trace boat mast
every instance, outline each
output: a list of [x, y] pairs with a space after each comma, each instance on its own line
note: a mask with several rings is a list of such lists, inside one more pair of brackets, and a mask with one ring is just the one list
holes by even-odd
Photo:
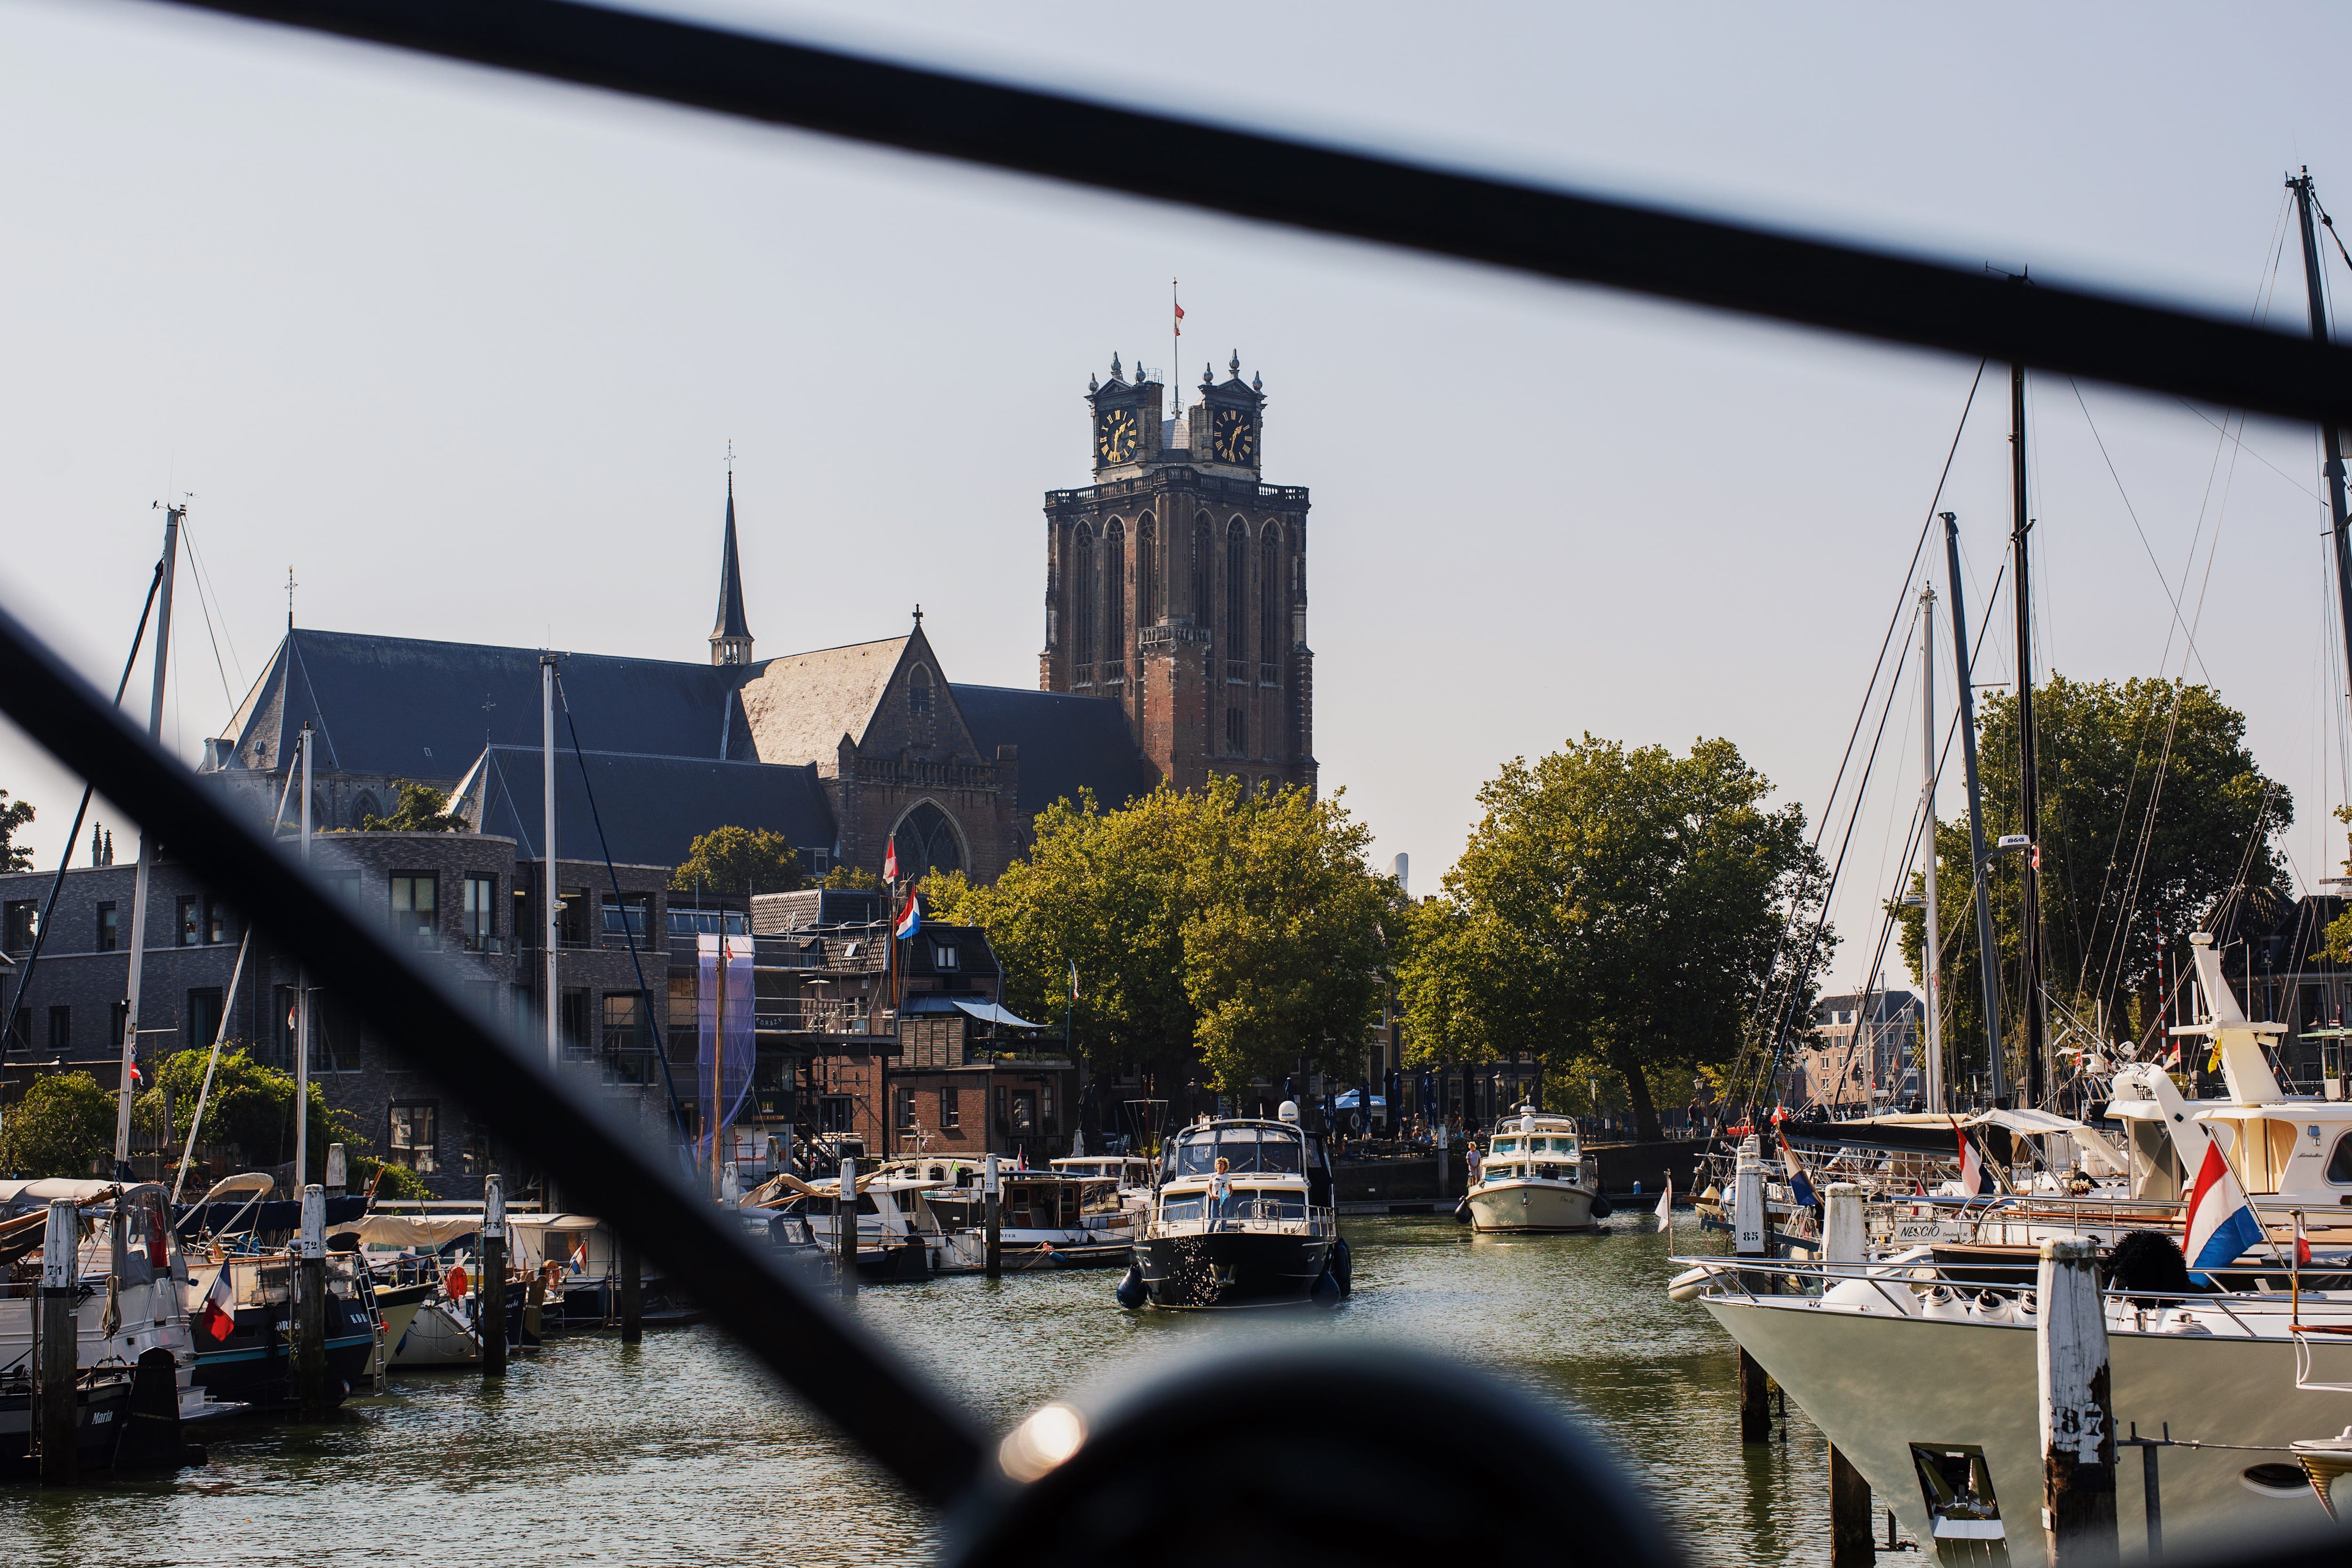
[[1988, 1098], [1997, 1106], [2004, 1106], [2008, 1098], [2000, 1042], [1999, 976], [1988, 888], [1972, 694], [1972, 674], [1961, 592], [1956, 513], [1944, 512], [1959, 705], [1958, 722], [1962, 737], [1985, 1028], [1988, 1042]]
[[[113, 1144], [117, 1178], [124, 1177], [128, 1158], [140, 1019], [146, 928], [156, 844], [153, 832], [142, 824], [135, 884], [122, 1036], [120, 1045], [117, 1127]], [[186, 508], [167, 505], [161, 585], [148, 731], [151, 742], [159, 743], [164, 703], [178, 531]]]
[[543, 742], [542, 749], [544, 886], [545, 1040], [548, 1069], [553, 1074], [560, 1067], [561, 1000], [559, 959], [560, 915], [557, 883], [554, 728], [556, 659], [553, 654], [543, 654], [540, 659], [542, 674]]
[[1923, 918], [1923, 975], [1927, 994], [1924, 1057], [1926, 1109], [1932, 1113], [1945, 1111], [1940, 1021], [1942, 994], [1937, 887], [1938, 855], [1937, 842], [1936, 795], [1938, 773], [1933, 696], [1935, 595], [1931, 585], [1924, 588], [1919, 602], [1922, 647], [1923, 770], [1922, 838]]
[[[298, 968], [296, 1004], [295, 1053], [296, 1058], [296, 1163], [293, 1185], [298, 1194], [307, 1182], [308, 1097], [311, 1019], [310, 994], [306, 968]], [[312, 831], [312, 726], [306, 721], [299, 735], [300, 777], [299, 854], [306, 868], [310, 859]]]
[[2042, 989], [2042, 950], [2038, 890], [2039, 833], [2038, 755], [2034, 720], [2029, 557], [2029, 535], [2032, 521], [2028, 511], [2024, 365], [2015, 363], [2011, 366], [2013, 584], [2015, 613], [2021, 821], [2030, 843], [2021, 872], [2021, 935], [2026, 1104], [2039, 1109], [2044, 1098], [2044, 1037]]
[[[2352, 524], [2347, 524], [2347, 503], [2342, 427], [2330, 421], [2321, 424], [2325, 472], [2327, 481], [2336, 549], [2340, 617], [2346, 640], [2347, 679], [2352, 679]], [[2288, 179], [2287, 186], [2296, 194], [2312, 335], [2324, 343], [2329, 337], [2314, 220], [2315, 191], [2306, 165], [2299, 176]]]

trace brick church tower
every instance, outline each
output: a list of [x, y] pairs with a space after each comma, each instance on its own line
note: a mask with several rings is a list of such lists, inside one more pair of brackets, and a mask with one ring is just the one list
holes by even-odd
[[1039, 669], [1042, 689], [1112, 699], [1122, 704], [1143, 752], [1177, 788], [1200, 789], [1212, 773], [1315, 788], [1318, 772], [1312, 748], [1312, 655], [1306, 639], [1307, 489], [1261, 484], [1263, 380], [1242, 381], [1237, 353], [1223, 383], [1206, 366], [1195, 404], [1179, 419], [1166, 416], [1162, 384], [1139, 364], [1129, 383], [1114, 354], [1108, 382], [1089, 381], [1088, 403], [1095, 482], [1087, 488], [1047, 492], [1046, 638]]

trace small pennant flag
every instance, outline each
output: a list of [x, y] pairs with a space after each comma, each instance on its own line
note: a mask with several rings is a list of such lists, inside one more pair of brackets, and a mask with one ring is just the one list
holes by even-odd
[[882, 873], [885, 882], [895, 882], [898, 877], [898, 860], [894, 837], [887, 846]]
[[1174, 335], [1181, 337], [1181, 324], [1184, 317], [1185, 313], [1179, 302], [1174, 307]]
[[1669, 1175], [1655, 1212], [1661, 1229], [1666, 1228], [1670, 1224], [1674, 1193], [1672, 1181]]

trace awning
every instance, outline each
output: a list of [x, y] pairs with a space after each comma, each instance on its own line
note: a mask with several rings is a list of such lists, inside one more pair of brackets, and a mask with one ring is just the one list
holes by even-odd
[[960, 1012], [976, 1020], [1020, 1029], [1038, 1029], [1041, 1026], [1021, 1018], [998, 1004], [976, 999], [919, 994], [906, 997], [903, 1012], [911, 1016], [939, 1016]]

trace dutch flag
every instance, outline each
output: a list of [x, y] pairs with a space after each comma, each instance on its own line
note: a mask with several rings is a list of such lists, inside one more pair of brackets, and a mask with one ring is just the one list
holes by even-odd
[[894, 936], [900, 941], [910, 940], [919, 931], [921, 921], [919, 895], [910, 894], [894, 930]]
[[[2205, 1155], [2186, 1207], [2184, 1222], [2184, 1251], [2192, 1272], [2229, 1265], [2263, 1241], [2263, 1232], [2217, 1142], [2209, 1131]], [[2210, 1285], [2215, 1282], [2199, 1274], [2200, 1284]]]

